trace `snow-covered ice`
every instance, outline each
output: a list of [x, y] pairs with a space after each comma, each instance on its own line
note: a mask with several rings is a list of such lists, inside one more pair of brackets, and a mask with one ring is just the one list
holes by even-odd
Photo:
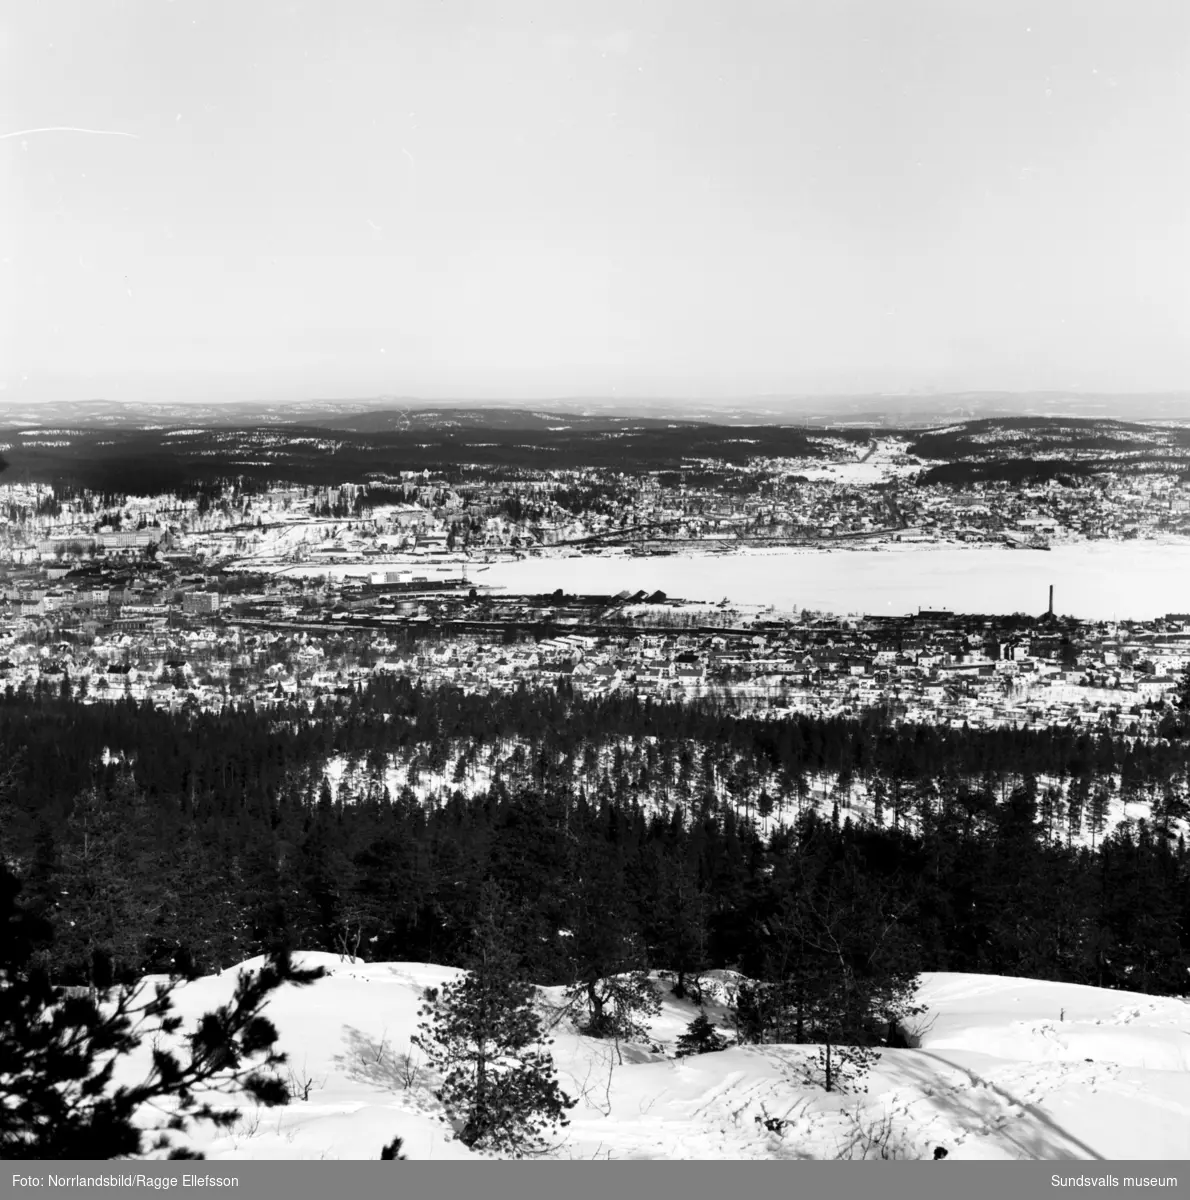
[[1050, 584], [1055, 585], [1055, 611], [1085, 620], [1150, 619], [1186, 609], [1186, 581], [1190, 576], [1190, 538], [1157, 541], [1081, 542], [1055, 546], [1051, 552], [948, 545], [885, 545], [877, 549], [757, 549], [729, 555], [697, 554], [634, 557], [609, 555], [572, 559], [537, 557], [494, 564], [483, 578], [486, 585], [516, 593], [548, 593], [561, 586], [567, 592], [597, 594], [656, 590], [691, 601], [718, 602], [726, 597], [734, 603], [772, 605], [783, 611], [795, 608], [842, 613], [908, 614], [922, 608], [997, 614], [1045, 612]]

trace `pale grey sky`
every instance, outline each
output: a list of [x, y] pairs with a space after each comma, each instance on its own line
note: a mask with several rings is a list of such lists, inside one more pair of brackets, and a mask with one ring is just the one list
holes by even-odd
[[0, 12], [0, 134], [0, 193], [0, 399], [218, 400], [417, 395], [432, 398], [612, 395], [716, 397], [758, 393], [959, 388], [1149, 390], [1190, 388], [1190, 4], [1185, 0], [539, 0], [18, 0]]

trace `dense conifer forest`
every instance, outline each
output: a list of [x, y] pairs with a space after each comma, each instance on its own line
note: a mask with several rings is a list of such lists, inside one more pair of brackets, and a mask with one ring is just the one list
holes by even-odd
[[[85, 984], [97, 955], [126, 972], [216, 970], [278, 945], [360, 954], [368, 959], [461, 962], [485, 882], [498, 881], [510, 905], [509, 934], [526, 973], [541, 983], [580, 983], [645, 969], [670, 971], [687, 988], [708, 968], [736, 968], [762, 987], [741, 1009], [745, 1036], [796, 1039], [788, 987], [803, 986], [827, 947], [883, 979], [929, 969], [999, 973], [1166, 994], [1185, 993], [1190, 962], [1190, 859], [1181, 833], [1190, 742], [1176, 735], [1150, 744], [1109, 732], [945, 729], [899, 725], [875, 713], [861, 720], [747, 717], [708, 702], [683, 705], [575, 697], [564, 688], [477, 697], [397, 677], [313, 708], [172, 714], [132, 703], [88, 706], [46, 691], [0, 697], [3, 854], [22, 876], [24, 903], [51, 923], [55, 937], [43, 960], [57, 983]], [[428, 805], [407, 788], [392, 796], [367, 766], [397, 748], [414, 748], [431, 769], [448, 770], [454, 747], [509, 737], [531, 745], [522, 772]], [[366, 785], [333, 793], [322, 772], [329, 755], [364, 763]], [[1106, 797], [1113, 788], [1146, 803], [1147, 818], [1105, 829]], [[631, 744], [596, 780], [582, 766], [598, 746]], [[861, 814], [850, 807], [850, 787], [861, 782], [877, 805]], [[808, 777], [834, 778], [829, 804], [808, 795]], [[749, 776], [779, 779], [777, 793], [756, 795]], [[651, 801], [660, 780], [679, 804]], [[1075, 819], [1092, 838], [1070, 836]]]

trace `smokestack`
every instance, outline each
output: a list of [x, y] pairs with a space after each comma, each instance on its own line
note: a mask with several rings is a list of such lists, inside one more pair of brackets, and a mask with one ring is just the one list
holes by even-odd
[[1053, 604], [1054, 596], [1054, 587], [1051, 583], [1049, 586], [1049, 602], [1048, 615], [1053, 616], [1054, 610]]

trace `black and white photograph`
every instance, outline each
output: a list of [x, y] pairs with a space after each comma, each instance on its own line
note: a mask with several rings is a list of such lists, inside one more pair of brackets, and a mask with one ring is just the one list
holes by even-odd
[[238, 1163], [387, 1161], [388, 1191], [419, 1164], [724, 1160], [798, 1164], [947, 1161], [923, 1175], [961, 1181], [962, 1162], [1047, 1163], [1044, 1191], [1184, 1186], [1169, 1168], [1190, 1157], [1190, 11], [1184, 0], [12, 0], [0, 15], [0, 1148], [27, 1196], [57, 1162], [206, 1160], [183, 1184], [231, 1196]]

